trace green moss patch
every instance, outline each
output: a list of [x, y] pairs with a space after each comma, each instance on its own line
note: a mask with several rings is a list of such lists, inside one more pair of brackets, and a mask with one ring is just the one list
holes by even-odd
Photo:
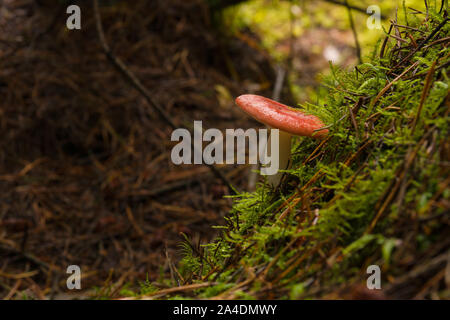
[[[404, 298], [449, 297], [444, 284], [445, 257], [450, 244], [449, 211], [449, 91], [447, 68], [449, 64], [449, 29], [447, 9], [429, 7], [428, 13], [409, 10], [403, 24], [392, 25], [367, 61], [353, 70], [341, 70], [331, 66], [332, 74], [323, 80], [324, 87], [318, 94], [320, 101], [299, 107], [324, 119], [330, 130], [329, 137], [323, 141], [299, 137], [293, 145], [293, 167], [287, 171], [279, 188], [273, 190], [262, 182], [253, 193], [243, 193], [235, 197], [234, 207], [228, 215], [221, 235], [213, 242], [197, 246], [184, 244], [185, 256], [178, 267], [185, 283], [210, 283], [199, 289], [183, 293], [194, 298], [207, 298], [250, 299], [352, 298], [369, 297]], [[380, 265], [382, 277], [382, 291], [364, 292], [368, 275], [366, 270], [369, 265]]]

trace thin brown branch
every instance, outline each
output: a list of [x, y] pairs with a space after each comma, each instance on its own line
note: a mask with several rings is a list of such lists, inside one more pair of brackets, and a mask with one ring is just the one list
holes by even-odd
[[439, 24], [423, 41], [418, 44], [416, 48], [415, 48], [405, 57], [391, 69], [391, 72], [397, 68], [402, 65], [407, 61], [420, 49], [438, 33], [447, 22], [448, 22], [449, 18], [447, 18]]
[[420, 118], [421, 112], [422, 109], [425, 101], [429, 93], [431, 86], [436, 64], [436, 61], [434, 61], [426, 77], [425, 82], [420, 101], [417, 113], [414, 119], [413, 125], [411, 131], [411, 135], [413, 135], [417, 124]]
[[[119, 71], [131, 84], [138, 92], [142, 94], [148, 103], [159, 115], [172, 129], [177, 129], [178, 127], [168, 113], [152, 98], [150, 93], [142, 83], [128, 67], [124, 64], [122, 60], [115, 56], [111, 50], [106, 40], [99, 10], [98, 0], [94, 0], [93, 2], [95, 22], [98, 36], [104, 52], [111, 62]], [[228, 178], [217, 168], [213, 165], [208, 165], [206, 164], [214, 174], [218, 178], [228, 187], [230, 193], [234, 194], [238, 193], [232, 185]]]
[[353, 17], [351, 10], [352, 10], [351, 6], [349, 5], [347, 0], [345, 0], [344, 4], [347, 8], [349, 20], [353, 35], [355, 43], [356, 51], [356, 55], [360, 64], [362, 63], [361, 50], [355, 25]]
[[[337, 5], [349, 7], [350, 9], [363, 13], [367, 14], [367, 13], [366, 9], [357, 6], [351, 5], [346, 5], [346, 3], [344, 2], [339, 1], [335, 0], [323, 0], [323, 1]], [[383, 20], [388, 18], [386, 16], [381, 14], [380, 16]]]

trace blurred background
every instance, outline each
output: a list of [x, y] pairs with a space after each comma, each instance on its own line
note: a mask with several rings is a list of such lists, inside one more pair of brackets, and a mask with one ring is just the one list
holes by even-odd
[[[424, 8], [421, 0], [396, 1], [292, 0], [199, 0], [99, 1], [104, 34], [113, 59], [108, 59], [99, 37], [92, 1], [22, 0], [2, 0], [0, 6], [0, 297], [8, 299], [33, 299], [79, 297], [114, 297], [149, 280], [163, 288], [165, 279], [179, 258], [179, 244], [185, 235], [195, 243], [215, 237], [214, 225], [221, 225], [232, 203], [226, 180], [239, 190], [251, 190], [255, 182], [249, 182], [251, 166], [218, 166], [223, 179], [203, 165], [175, 165], [170, 161], [172, 127], [154, 110], [154, 104], [161, 107], [177, 127], [191, 127], [194, 120], [203, 120], [203, 128], [239, 128], [262, 127], [234, 106], [234, 97], [244, 93], [260, 94], [291, 105], [318, 98], [320, 94], [320, 75], [329, 73], [329, 62], [350, 69], [372, 53], [373, 46], [384, 34], [383, 29], [368, 29], [366, 8], [378, 4], [382, 14], [381, 26], [387, 26], [404, 7]], [[66, 267], [78, 264], [82, 270], [83, 291], [69, 292], [66, 287]], [[78, 4], [81, 9], [81, 30], [67, 30], [68, 4]], [[131, 73], [145, 89], [145, 94], [128, 78]], [[127, 74], [117, 68], [114, 57], [123, 61]]]

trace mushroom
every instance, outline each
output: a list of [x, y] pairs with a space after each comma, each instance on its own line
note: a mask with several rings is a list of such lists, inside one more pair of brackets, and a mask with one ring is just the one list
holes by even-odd
[[[291, 135], [312, 137], [318, 139], [322, 139], [326, 137], [328, 133], [323, 122], [317, 117], [313, 115], [309, 115], [288, 106], [262, 96], [250, 94], [245, 94], [236, 98], [236, 104], [244, 111], [258, 121], [269, 127], [272, 133], [272, 129], [279, 129], [279, 168], [283, 169], [288, 169], [290, 165], [291, 143]], [[279, 172], [268, 177], [268, 181], [272, 186], [277, 187], [282, 177], [283, 173]], [[271, 153], [271, 143], [267, 143], [267, 151]]]

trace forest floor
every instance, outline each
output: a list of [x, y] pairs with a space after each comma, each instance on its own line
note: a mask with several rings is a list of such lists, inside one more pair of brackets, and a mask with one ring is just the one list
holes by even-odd
[[[220, 225], [231, 206], [227, 187], [203, 165], [175, 166], [170, 160], [172, 128], [159, 118], [145, 99], [114, 67], [105, 55], [100, 44], [91, 7], [82, 5], [82, 31], [68, 31], [65, 26], [65, 6], [56, 6], [50, 1], [7, 1], [0, 8], [0, 133], [1, 137], [0, 170], [0, 297], [8, 299], [27, 298], [66, 298], [66, 270], [69, 265], [80, 265], [83, 289], [104, 288], [95, 295], [113, 297], [128, 283], [134, 284], [147, 278], [156, 283], [171, 272], [173, 263], [178, 260], [178, 247], [184, 233], [195, 242], [208, 241], [216, 235], [211, 225]], [[119, 2], [101, 9], [106, 38], [112, 50], [142, 82], [157, 104], [161, 105], [179, 128], [192, 126], [194, 120], [202, 120], [204, 128], [246, 128], [259, 126], [233, 106], [234, 97], [249, 92], [272, 97], [276, 73], [273, 61], [266, 52], [251, 45], [259, 40], [250, 32], [246, 38], [232, 36], [219, 31], [209, 9], [199, 1], [172, 1]], [[310, 84], [326, 62], [325, 57], [305, 51], [318, 38], [317, 34], [329, 36], [327, 31], [317, 30], [295, 43], [294, 67], [298, 70], [304, 68], [304, 79]], [[247, 188], [249, 166], [227, 166], [219, 168], [238, 190]], [[281, 90], [281, 101], [292, 103], [288, 90]], [[312, 62], [305, 65], [297, 64], [308, 59]], [[82, 291], [82, 297], [93, 292]]]

